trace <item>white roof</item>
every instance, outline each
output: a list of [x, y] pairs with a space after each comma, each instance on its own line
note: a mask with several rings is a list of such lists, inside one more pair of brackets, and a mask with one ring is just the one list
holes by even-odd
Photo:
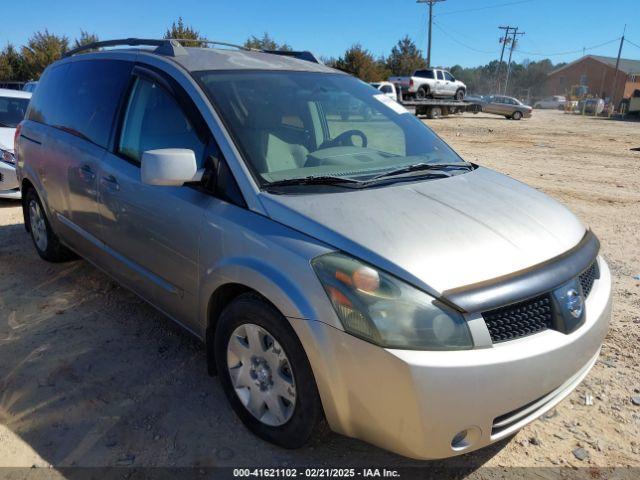
[[20, 98], [24, 98], [28, 99], [31, 98], [32, 94], [31, 92], [27, 92], [19, 90], [8, 89], [4, 89], [0, 88], [0, 97]]

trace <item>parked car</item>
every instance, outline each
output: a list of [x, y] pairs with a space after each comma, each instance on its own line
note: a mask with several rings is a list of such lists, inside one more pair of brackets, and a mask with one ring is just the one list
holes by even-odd
[[23, 120], [31, 95], [30, 93], [12, 89], [0, 89], [0, 198], [20, 199], [20, 191], [15, 169], [14, 142], [15, 133], [17, 125]]
[[532, 111], [532, 107], [524, 104], [516, 98], [499, 95], [490, 95], [482, 97], [482, 112], [505, 116], [508, 119], [518, 120], [531, 117]]
[[[317, 63], [257, 51], [184, 48], [174, 41], [135, 40], [158, 48], [117, 49], [71, 54], [46, 68], [18, 134], [17, 154], [26, 225], [38, 254], [47, 261], [63, 261], [77, 252], [205, 341], [208, 362], [237, 415], [252, 432], [268, 441], [291, 448], [305, 444], [326, 422], [334, 430], [413, 458], [441, 458], [468, 452], [508, 437], [559, 403], [582, 381], [596, 361], [608, 327], [611, 305], [611, 276], [594, 234], [560, 203], [510, 177], [463, 160], [429, 128], [398, 104], [351, 76]], [[325, 114], [325, 105], [346, 98], [371, 110], [371, 119], [344, 120]]]
[[24, 91], [33, 93], [36, 87], [38, 82], [36, 81], [30, 81], [25, 84], [22, 89]]
[[445, 70], [429, 68], [415, 71], [411, 77], [390, 77], [389, 81], [396, 84], [397, 88], [401, 88], [404, 95], [418, 99], [432, 98], [436, 97], [443, 98], [454, 98], [458, 100], [462, 100], [466, 92], [466, 85], [462, 82], [458, 80], [449, 72]]
[[534, 103], [534, 109], [564, 109], [565, 104], [567, 99], [563, 96], [555, 95], [557, 96], [553, 96], [547, 97]]
[[384, 94], [393, 100], [397, 100], [397, 94], [396, 89], [393, 83], [386, 81], [380, 82], [373, 82], [369, 84], [379, 90]]

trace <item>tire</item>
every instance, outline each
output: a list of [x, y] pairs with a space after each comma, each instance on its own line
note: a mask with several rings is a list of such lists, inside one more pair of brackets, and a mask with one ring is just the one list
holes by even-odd
[[436, 106], [432, 107], [427, 110], [427, 118], [431, 119], [435, 119], [440, 117], [442, 113], [441, 108]]
[[429, 88], [430, 87], [420, 86], [417, 91], [415, 95], [415, 96], [417, 100], [423, 100], [429, 97], [430, 93]]
[[522, 113], [519, 111], [515, 111], [512, 115], [512, 119], [517, 121], [522, 119]]
[[[256, 293], [241, 294], [225, 308], [219, 318], [216, 329], [214, 350], [217, 368], [223, 389], [235, 412], [247, 428], [260, 438], [286, 448], [300, 448], [313, 437], [327, 430], [324, 414], [311, 367], [301, 344], [289, 323], [274, 307]], [[254, 406], [257, 415], [251, 412], [245, 404]], [[274, 408], [269, 410], [267, 401], [273, 402]], [[271, 374], [278, 367], [280, 375]], [[276, 396], [274, 392], [284, 392], [283, 396]], [[231, 370], [235, 371], [233, 380]]]
[[456, 91], [455, 95], [455, 99], [460, 101], [463, 100], [465, 93], [463, 89], [460, 89]]
[[75, 254], [61, 243], [57, 235], [54, 233], [38, 195], [34, 188], [27, 189], [25, 197], [25, 222], [32, 239], [37, 252], [42, 259], [51, 262], [62, 262], [77, 258]]

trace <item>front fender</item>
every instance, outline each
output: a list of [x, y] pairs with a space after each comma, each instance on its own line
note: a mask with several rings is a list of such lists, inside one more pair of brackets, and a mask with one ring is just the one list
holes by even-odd
[[[242, 285], [258, 292], [271, 302], [284, 316], [305, 319], [317, 319], [316, 312], [297, 283], [280, 269], [260, 259], [251, 257], [231, 257], [225, 259], [214, 267], [206, 270], [201, 285], [201, 299], [209, 299], [221, 287], [228, 284], [237, 284]], [[206, 318], [208, 301], [201, 301], [201, 318]]]

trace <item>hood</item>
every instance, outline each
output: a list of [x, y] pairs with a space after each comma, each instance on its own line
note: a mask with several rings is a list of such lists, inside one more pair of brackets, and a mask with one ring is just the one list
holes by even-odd
[[542, 193], [506, 176], [484, 168], [479, 168], [471, 172], [444, 179], [400, 183], [386, 187], [305, 195], [262, 194], [262, 202], [271, 218], [400, 277], [432, 294], [439, 294], [446, 290], [491, 279], [530, 267], [566, 252], [580, 241], [585, 233], [585, 228], [575, 216], [559, 203]]
[[14, 142], [15, 128], [0, 127], [0, 147], [1, 149], [13, 151], [14, 149]]

